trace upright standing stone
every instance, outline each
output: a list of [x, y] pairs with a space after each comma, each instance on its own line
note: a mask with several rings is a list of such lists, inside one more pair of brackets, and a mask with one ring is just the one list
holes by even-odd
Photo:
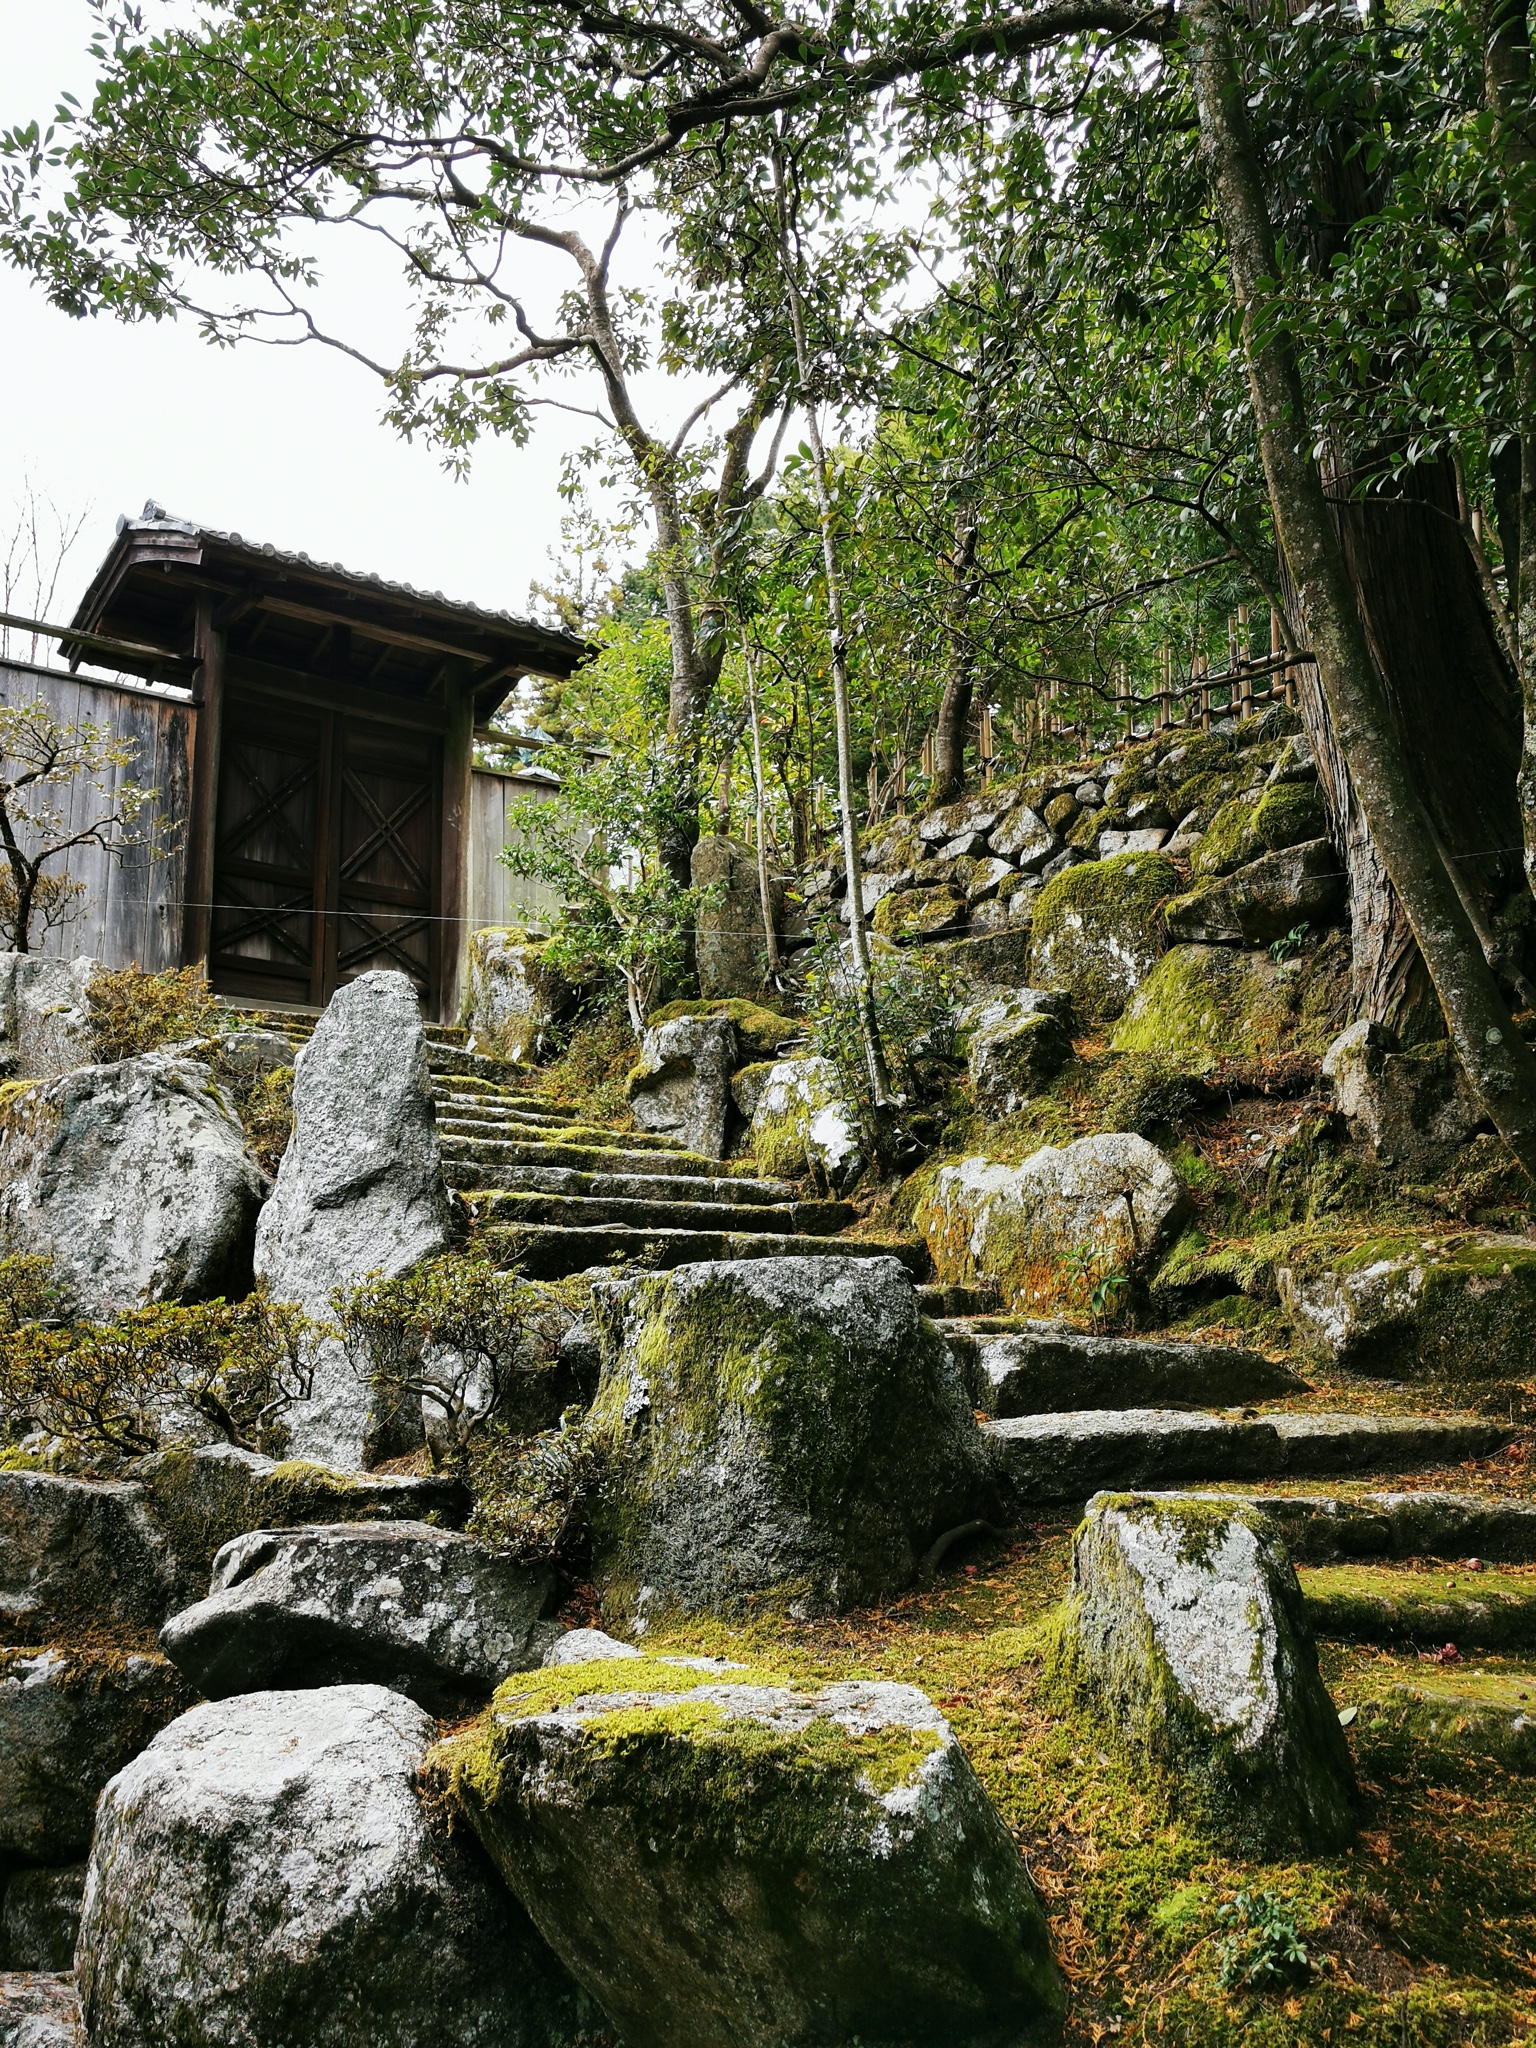
[[1055, 1680], [1108, 1721], [1134, 1755], [1173, 1777], [1188, 1808], [1245, 1852], [1265, 1858], [1340, 1850], [1354, 1836], [1354, 1777], [1347, 1747], [1322, 1679], [1296, 1576], [1273, 1530], [1251, 1505], [1215, 1497], [1148, 1494], [1098, 1494], [1076, 1535], [1071, 1586], [1055, 1655]]
[[[296, 1063], [293, 1133], [257, 1233], [255, 1272], [275, 1299], [295, 1302], [315, 1317], [329, 1316], [333, 1291], [355, 1285], [374, 1271], [393, 1277], [448, 1248], [454, 1237], [452, 1212], [443, 1178], [423, 1028], [415, 991], [403, 973], [375, 970], [338, 990]], [[353, 1367], [338, 1339], [325, 1339], [318, 1350], [313, 1397], [289, 1411], [293, 1451], [345, 1470], [360, 1470], [370, 1457], [389, 1454], [392, 1417]]]
[[90, 959], [59, 960], [29, 953], [0, 953], [0, 1077], [12, 1079], [51, 1079], [93, 1061], [86, 996], [98, 963]]
[[[696, 954], [701, 996], [708, 998], [757, 995], [763, 986], [766, 948], [756, 854], [753, 849], [718, 833], [700, 838], [692, 853], [691, 876], [693, 887], [712, 890], [712, 899], [699, 913], [696, 926]], [[782, 900], [782, 884], [769, 899], [776, 921]]]
[[553, 1027], [571, 1012], [576, 993], [545, 959], [546, 942], [517, 927], [486, 927], [472, 934], [468, 949], [468, 984], [463, 1020], [483, 1047], [506, 1059], [519, 1062], [537, 1059], [547, 1048]]
[[721, 1016], [682, 1016], [651, 1027], [642, 1036], [639, 1061], [628, 1077], [626, 1091], [634, 1121], [643, 1130], [673, 1137], [689, 1150], [715, 1160], [724, 1156], [728, 1114], [732, 1106], [731, 1079], [738, 1051], [735, 1024]]

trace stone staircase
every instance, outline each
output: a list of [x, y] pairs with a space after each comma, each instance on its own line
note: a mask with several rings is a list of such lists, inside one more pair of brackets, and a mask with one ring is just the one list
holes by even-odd
[[[541, 1092], [529, 1071], [467, 1049], [462, 1028], [429, 1024], [425, 1028], [446, 1181], [463, 1199], [475, 1229], [475, 1241], [503, 1265], [517, 1264], [530, 1278], [548, 1280], [591, 1269], [633, 1263], [659, 1269], [694, 1262], [791, 1255], [898, 1256], [918, 1272], [927, 1261], [918, 1247], [837, 1238], [858, 1216], [846, 1201], [804, 1199], [801, 1190], [787, 1182], [759, 1178], [688, 1151], [670, 1137], [619, 1131], [584, 1118], [579, 1108]], [[248, 1019], [301, 1045], [315, 1027], [318, 1011], [243, 1011]]]

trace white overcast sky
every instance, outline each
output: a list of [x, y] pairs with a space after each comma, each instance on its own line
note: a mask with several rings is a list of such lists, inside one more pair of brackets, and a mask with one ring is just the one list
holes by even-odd
[[[65, 572], [57, 610], [71, 607], [111, 540], [116, 518], [154, 498], [178, 516], [475, 602], [523, 613], [533, 579], [547, 580], [564, 504], [557, 492], [562, 452], [591, 438], [594, 423], [544, 411], [529, 447], [485, 443], [466, 483], [453, 481], [429, 449], [404, 444], [381, 420], [383, 390], [364, 369], [323, 348], [216, 350], [203, 343], [190, 323], [129, 327], [108, 319], [70, 321], [17, 273], [0, 265], [0, 317], [4, 370], [0, 425], [0, 532], [11, 526], [15, 496], [27, 479], [66, 511], [91, 515]], [[86, 99], [93, 73], [86, 53], [91, 16], [83, 0], [0, 0], [0, 127], [49, 116], [62, 89]], [[401, 303], [388, 269], [369, 275], [351, 265], [341, 276], [339, 306], [366, 326], [398, 315]], [[656, 375], [643, 388], [658, 425], [682, 416], [692, 399]]]

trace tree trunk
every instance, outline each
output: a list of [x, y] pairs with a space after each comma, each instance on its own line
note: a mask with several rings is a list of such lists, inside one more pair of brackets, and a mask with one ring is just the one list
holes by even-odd
[[970, 618], [979, 591], [975, 568], [978, 539], [978, 521], [974, 499], [967, 490], [954, 516], [954, 587], [951, 598], [950, 662], [934, 728], [934, 770], [928, 803], [934, 809], [962, 795], [964, 784], [964, 749], [974, 698], [974, 658], [969, 638]]
[[1536, 1059], [1517, 1033], [1467, 911], [1437, 846], [1435, 830], [1406, 762], [1348, 577], [1344, 548], [1315, 463], [1294, 339], [1268, 298], [1278, 266], [1261, 173], [1221, 0], [1194, 0], [1189, 17], [1201, 136], [1227, 246], [1255, 416], [1276, 531], [1302, 610], [1333, 728], [1364, 818], [1422, 952], [1463, 1066], [1485, 1109], [1523, 1165], [1536, 1174]]

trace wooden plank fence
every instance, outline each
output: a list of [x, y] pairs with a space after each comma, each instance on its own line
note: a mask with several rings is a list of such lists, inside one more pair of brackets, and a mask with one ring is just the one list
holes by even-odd
[[[80, 917], [34, 940], [37, 950], [57, 958], [93, 957], [114, 968], [133, 964], [155, 972], [181, 963], [185, 857], [182, 843], [189, 796], [190, 727], [194, 716], [188, 691], [103, 680], [23, 662], [0, 660], [0, 702], [15, 706], [41, 700], [56, 719], [72, 724], [94, 722], [134, 748], [131, 765], [105, 771], [109, 791], [125, 783], [154, 788], [171, 847], [167, 857], [154, 859], [143, 849], [129, 849], [119, 861], [93, 845], [79, 848], [44, 873], [65, 874], [84, 885]], [[75, 825], [91, 823], [109, 803], [85, 780], [57, 790], [55, 798]]]

